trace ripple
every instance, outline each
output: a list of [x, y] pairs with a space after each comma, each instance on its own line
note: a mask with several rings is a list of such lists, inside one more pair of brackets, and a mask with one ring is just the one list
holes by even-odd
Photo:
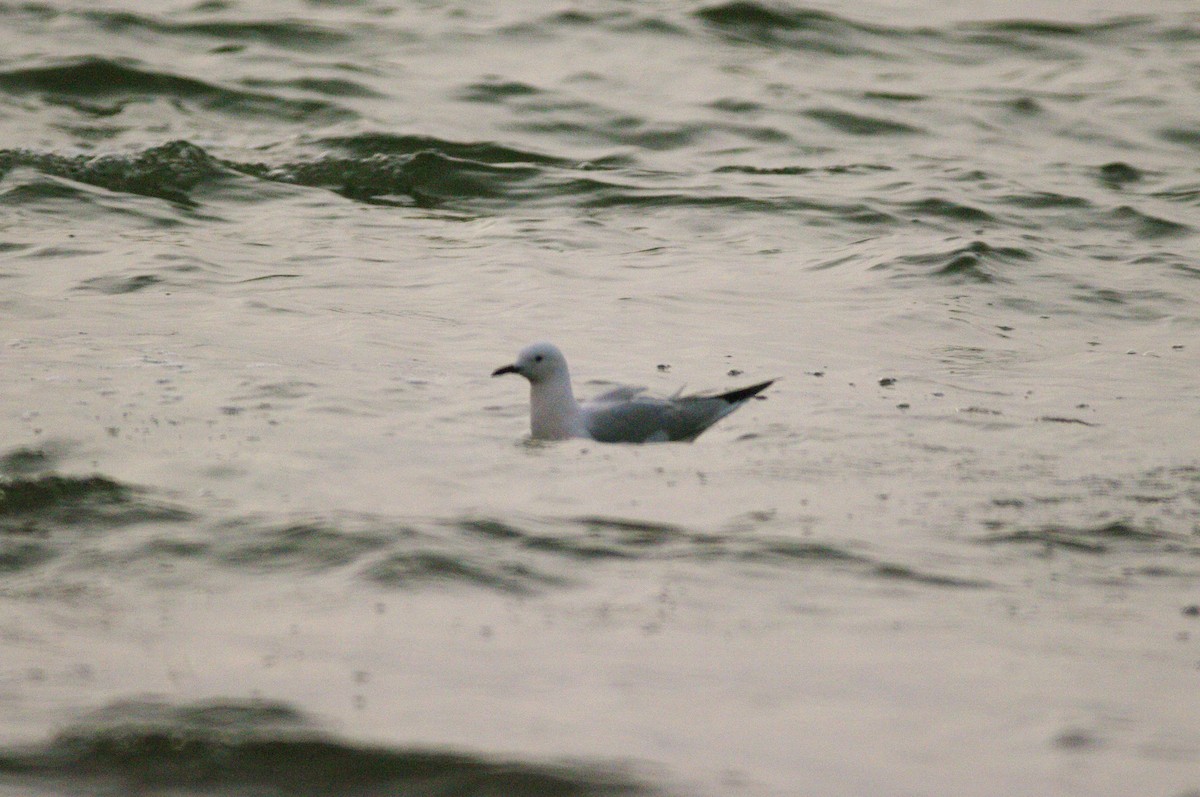
[[7, 783], [33, 791], [194, 795], [233, 794], [269, 794], [343, 795], [350, 794], [449, 794], [479, 797], [501, 794], [521, 794], [536, 797], [615, 797], [658, 794], [654, 787], [634, 780], [617, 769], [579, 762], [563, 763], [494, 759], [478, 755], [404, 747], [367, 747], [329, 735], [309, 716], [280, 701], [221, 699], [178, 705], [152, 699], [118, 701], [90, 713], [43, 744], [0, 751], [0, 773]]
[[484, 201], [513, 201], [523, 193], [521, 189], [543, 177], [542, 170], [526, 164], [499, 164], [453, 157], [438, 151], [428, 150], [408, 155], [377, 155], [361, 158], [328, 157], [306, 162], [291, 162], [262, 171], [262, 177], [306, 186], [326, 188], [353, 199], [384, 204], [412, 204], [422, 207], [434, 207], [448, 204]]
[[[232, 114], [265, 116], [283, 121], [303, 121], [310, 123], [318, 119], [328, 122], [351, 117], [349, 112], [326, 100], [294, 99], [271, 93], [246, 91], [160, 70], [145, 68], [136, 61], [94, 57], [61, 60], [48, 65], [15, 68], [0, 72], [0, 91], [12, 94], [35, 94], [50, 102], [62, 102], [92, 115], [117, 116], [128, 104], [145, 102], [147, 98], [162, 97], [175, 99], [183, 103], [195, 103], [209, 109]], [[86, 103], [104, 101], [102, 105], [79, 105], [81, 100]]]
[[872, 55], [878, 52], [864, 43], [862, 34], [901, 35], [902, 31], [854, 22], [842, 17], [818, 10], [783, 8], [745, 0], [734, 1], [704, 7], [693, 13], [697, 18], [730, 41], [772, 46], [783, 46], [822, 54], [840, 56]]
[[826, 108], [805, 110], [803, 114], [840, 132], [859, 136], [904, 135], [922, 132], [920, 128], [898, 121]]
[[283, 88], [335, 97], [380, 98], [386, 96], [357, 82], [341, 78], [300, 77], [286, 80], [248, 79], [243, 80], [244, 85], [258, 88], [277, 89]]
[[549, 586], [564, 586], [571, 583], [566, 579], [539, 571], [520, 561], [497, 561], [489, 557], [474, 556], [459, 552], [453, 554], [428, 551], [392, 553], [367, 568], [363, 574], [366, 579], [378, 585], [394, 588], [409, 588], [440, 584], [481, 587], [509, 594], [524, 595], [534, 594]]
[[984, 210], [965, 204], [940, 198], [929, 198], [902, 204], [899, 206], [908, 214], [924, 217], [935, 217], [976, 224], [994, 222], [995, 218]]
[[1184, 127], [1174, 126], [1160, 130], [1159, 135], [1163, 140], [1174, 144], [1178, 144], [1195, 149], [1200, 149], [1200, 126], [1196, 127]]
[[1113, 162], [1102, 165], [1098, 171], [1098, 178], [1101, 183], [1109, 187], [1118, 189], [1141, 180], [1144, 175], [1140, 170], [1124, 162]]
[[875, 567], [872, 572], [875, 577], [889, 581], [911, 582], [919, 585], [928, 586], [976, 589], [991, 587], [990, 583], [983, 580], [951, 576], [924, 572], [908, 566], [893, 564], [882, 564]]
[[139, 274], [130, 276], [104, 276], [86, 279], [80, 283], [79, 287], [84, 290], [88, 290], [110, 295], [116, 295], [132, 293], [163, 283], [163, 278], [150, 274]]
[[1110, 222], [1129, 230], [1139, 238], [1150, 240], [1187, 236], [1194, 232], [1193, 228], [1186, 224], [1150, 215], [1130, 206], [1122, 206], [1110, 212], [1108, 216]]
[[[159, 16], [104, 9], [60, 9], [41, 3], [0, 4], [0, 12], [35, 18], [40, 22], [64, 24], [74, 19], [80, 20], [92, 29], [106, 33], [131, 33], [135, 35], [172, 35], [210, 38], [225, 46], [230, 41], [262, 43], [278, 47], [306, 50], [343, 44], [353, 39], [352, 35], [343, 30], [299, 19], [223, 20], [218, 19], [176, 22]], [[227, 4], [222, 2], [196, 3], [195, 11], [217, 11]]]
[[[212, 537], [212, 542], [203, 547], [204, 552], [220, 563], [259, 570], [292, 570], [316, 572], [351, 564], [369, 553], [388, 547], [397, 536], [404, 537], [404, 531], [389, 531], [382, 529], [358, 531], [321, 521], [296, 522], [279, 526], [243, 519], [222, 524]], [[200, 553], [202, 549], [194, 547], [186, 551], [190, 556]]]
[[[220, 179], [229, 173], [228, 169], [202, 149], [186, 141], [174, 141], [131, 154], [65, 156], [52, 153], [40, 153], [21, 150], [0, 150], [0, 175], [19, 167], [27, 167], [52, 176], [61, 177], [110, 190], [164, 199], [186, 205], [193, 204], [188, 194], [197, 186]], [[27, 201], [47, 198], [47, 192], [58, 192], [59, 199], [67, 196], [73, 188], [53, 185], [38, 185], [27, 189], [27, 194], [14, 199]]]
[[120, 11], [88, 10], [80, 15], [102, 29], [115, 32], [132, 31], [145, 31], [149, 33], [211, 38], [223, 43], [231, 41], [267, 43], [274, 46], [303, 50], [322, 49], [352, 41], [352, 35], [342, 30], [293, 19], [267, 20], [222, 20], [187, 22], [171, 22], [155, 17]]
[[471, 84], [458, 94], [464, 101], [484, 103], [503, 103], [515, 98], [525, 98], [541, 94], [540, 90], [531, 85], [517, 81], [509, 81], [498, 79], [492, 79]]
[[45, 474], [30, 478], [17, 477], [0, 480], [0, 528], [12, 529], [17, 523], [25, 531], [43, 526], [120, 525], [149, 521], [178, 521], [190, 518], [190, 514], [180, 509], [145, 500], [146, 491], [100, 475], [84, 476], [66, 476], [54, 474]]
[[[1139, 525], [1129, 520], [1108, 521], [1094, 526], [1081, 526], [1077, 527], [1053, 525], [1029, 529], [1020, 529], [986, 536], [978, 541], [989, 545], [1032, 544], [1046, 548], [1059, 548], [1088, 553], [1103, 554], [1128, 544], [1143, 546], [1155, 546], [1166, 545], [1176, 550], [1181, 543], [1186, 543], [1186, 538], [1148, 526]], [[1190, 546], [1192, 555], [1200, 555], [1200, 546]]]
[[497, 165], [533, 164], [567, 166], [573, 162], [530, 151], [512, 148], [492, 142], [461, 142], [429, 136], [382, 133], [364, 133], [351, 136], [327, 137], [315, 140], [314, 144], [319, 147], [336, 149], [359, 157], [369, 157], [383, 154], [390, 155], [414, 155], [424, 153], [435, 153], [454, 159]]
[[[193, 518], [186, 510], [150, 499], [147, 491], [101, 476], [66, 476], [53, 473], [42, 473], [35, 476], [12, 476], [0, 480], [0, 570], [8, 572], [29, 572], [64, 556], [88, 557], [88, 552], [77, 545], [81, 536], [102, 536], [112, 531], [150, 523], [176, 524]], [[7, 471], [27, 469], [35, 473], [43, 469], [38, 455], [23, 449], [6, 455]]]
[[1033, 253], [1021, 247], [994, 247], [982, 241], [974, 241], [966, 245], [942, 252], [903, 255], [872, 267], [876, 269], [896, 271], [901, 275], [909, 277], [931, 277], [957, 283], [990, 283], [1011, 280], [1003, 274], [1012, 265], [1033, 260]]
[[0, 474], [11, 477], [16, 476], [28, 476], [51, 471], [60, 463], [70, 450], [70, 446], [61, 442], [49, 442], [37, 447], [20, 447], [0, 455]]

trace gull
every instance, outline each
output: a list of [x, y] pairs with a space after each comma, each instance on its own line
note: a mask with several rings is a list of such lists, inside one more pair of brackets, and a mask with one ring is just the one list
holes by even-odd
[[646, 388], [622, 386], [606, 392], [585, 403], [578, 403], [574, 397], [567, 362], [560, 350], [549, 342], [538, 342], [523, 348], [514, 363], [497, 368], [491, 375], [518, 374], [530, 381], [530, 410], [532, 438], [539, 440], [559, 440], [581, 438], [613, 443], [635, 443], [677, 441], [692, 441], [708, 428], [772, 384], [773, 380], [722, 393], [706, 393], [683, 396], [678, 392], [667, 399], [644, 395]]

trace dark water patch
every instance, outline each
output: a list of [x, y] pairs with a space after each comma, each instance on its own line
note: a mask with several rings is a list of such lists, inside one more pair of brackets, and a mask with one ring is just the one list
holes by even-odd
[[[41, 540], [21, 539], [21, 532], [0, 528], [0, 576], [34, 569], [55, 558], [58, 554], [53, 547]], [[30, 530], [29, 536], [37, 533]]]
[[77, 257], [83, 257], [101, 254], [101, 250], [62, 246], [47, 245], [32, 248], [21, 256], [31, 259], [57, 259]]
[[0, 90], [15, 94], [30, 93], [92, 97], [109, 97], [119, 94], [138, 95], [203, 96], [218, 92], [217, 88], [202, 81], [166, 73], [140, 69], [131, 62], [126, 63], [100, 58], [87, 58], [80, 60], [73, 60], [49, 66], [19, 68], [0, 71]]
[[598, 13], [590, 13], [579, 10], [571, 9], [558, 12], [544, 18], [543, 21], [553, 24], [568, 26], [588, 26], [594, 24], [606, 16]]
[[632, 17], [623, 16], [615, 20], [610, 28], [623, 33], [643, 33], [664, 36], [679, 36], [686, 37], [691, 35], [689, 30], [682, 25], [659, 16], [648, 16], [640, 14]]
[[878, 564], [870, 571], [873, 577], [892, 581], [909, 582], [924, 586], [978, 589], [986, 588], [993, 586], [987, 581], [923, 572], [904, 565], [890, 564]]
[[[352, 530], [341, 525], [320, 521], [308, 521], [279, 525], [263, 524], [252, 519], [240, 519], [220, 524], [205, 547], [205, 553], [223, 564], [259, 570], [292, 570], [304, 572], [316, 572], [348, 565], [371, 553], [385, 548], [408, 535], [404, 529]], [[198, 552], [194, 547], [183, 551], [190, 556]]]
[[573, 162], [526, 150], [519, 150], [492, 142], [460, 142], [428, 136], [381, 133], [364, 133], [352, 136], [320, 138], [313, 142], [316, 147], [334, 149], [360, 157], [371, 157], [379, 155], [414, 156], [420, 154], [434, 153], [451, 159], [505, 166], [534, 164], [565, 167], [572, 166]]
[[843, 204], [818, 202], [798, 196], [795, 192], [782, 189], [769, 193], [751, 186], [743, 194], [733, 191], [741, 186], [724, 184], [715, 185], [708, 193], [704, 189], [672, 190], [584, 178], [572, 180], [568, 187], [571, 193], [577, 195], [579, 205], [586, 208], [702, 208], [737, 213], [757, 213], [768, 214], [795, 213], [819, 219], [831, 219], [830, 223], [850, 223], [876, 227], [881, 224], [894, 223], [896, 219], [866, 204], [853, 202]]
[[507, 102], [515, 98], [526, 98], [542, 94], [541, 90], [528, 84], [516, 81], [509, 81], [498, 79], [473, 83], [459, 93], [459, 98], [465, 101], [489, 104], [499, 104]]
[[1073, 551], [1088, 553], [1103, 553], [1107, 550], [1104, 545], [1082, 538], [1077, 538], [1068, 534], [1062, 534], [1053, 529], [1041, 529], [1039, 530], [1022, 530], [985, 537], [980, 542], [991, 545], [1002, 544], [1032, 544], [1048, 549], [1060, 548]]
[[803, 111], [804, 115], [838, 131], [847, 134], [860, 136], [905, 135], [923, 132], [920, 128], [903, 122], [827, 108], [819, 108]]
[[1150, 215], [1129, 206], [1121, 206], [1107, 214], [1109, 222], [1113, 225], [1125, 228], [1141, 239], [1154, 240], [1191, 235], [1194, 231], [1189, 225]]
[[367, 580], [377, 585], [390, 588], [411, 589], [438, 585], [457, 586], [473, 586], [515, 595], [529, 595], [538, 593], [547, 587], [562, 587], [571, 583], [564, 578], [538, 571], [522, 560], [501, 561], [492, 556], [480, 557], [465, 551], [445, 552], [423, 550], [394, 552], [367, 567], [363, 574]]
[[[607, 109], [574, 103], [544, 102], [522, 104], [522, 120], [514, 124], [514, 128], [522, 132], [597, 145], [625, 147], [654, 151], [687, 149], [714, 132], [712, 125], [701, 122], [676, 122], [668, 123], [639, 115], [612, 112]], [[751, 128], [752, 140], [761, 140], [762, 128]], [[778, 137], [772, 140], [789, 140], [786, 134], [776, 131]], [[747, 134], [745, 129], [740, 131], [728, 130], [734, 134]]]
[[117, 525], [153, 521], [180, 521], [189, 519], [192, 515], [184, 510], [147, 500], [146, 491], [99, 475], [77, 477], [51, 474], [28, 478], [16, 477], [0, 480], [0, 530], [19, 524], [27, 528], [29, 524], [52, 526], [89, 525]]
[[[296, 19], [224, 20], [177, 22], [160, 17], [126, 11], [83, 8], [57, 8], [47, 4], [27, 2], [18, 4], [0, 4], [0, 14], [34, 17], [41, 23], [60, 22], [78, 18], [94, 29], [108, 33], [147, 33], [157, 35], [176, 35], [213, 38], [222, 41], [257, 42], [279, 47], [305, 50], [342, 44], [353, 39], [349, 32]], [[228, 10], [229, 4], [221, 2], [200, 2], [191, 7], [191, 12], [216, 12]]]
[[340, 78], [301, 77], [287, 80], [246, 79], [241, 82], [247, 86], [266, 89], [290, 89], [333, 97], [381, 98], [385, 96], [357, 82]]
[[730, 165], [719, 167], [713, 170], [714, 173], [738, 173], [754, 175], [769, 175], [792, 176], [805, 175], [816, 173], [834, 175], [858, 175], [891, 171], [895, 168], [884, 164], [864, 163], [852, 163], [829, 166], [799, 166], [765, 167], [749, 165]]
[[887, 91], [871, 90], [873, 91], [864, 91], [861, 96], [867, 100], [874, 100], [888, 102], [898, 102], [902, 103], [919, 102], [927, 100], [929, 96], [922, 94]]
[[1014, 265], [1032, 260], [1034, 255], [1026, 249], [1015, 247], [994, 247], [982, 241], [975, 241], [969, 244], [944, 252], [900, 256], [877, 265], [872, 268], [899, 272], [903, 276], [933, 277], [956, 283], [978, 283], [1009, 282], [1009, 278], [1004, 276], [1005, 271]]
[[[1050, 60], [1073, 60], [1083, 58], [1081, 47], [1096, 45], [1126, 45], [1137, 40], [1152, 40], [1160, 34], [1149, 17], [1123, 17], [1092, 23], [1077, 23], [1037, 19], [1020, 19], [970, 22], [962, 23], [944, 32], [947, 40], [957, 45], [968, 46], [975, 51], [984, 48], [998, 50], [1006, 54]], [[975, 59], [984, 57], [982, 52], [970, 52]]]
[[[541, 169], [523, 164], [497, 164], [456, 158], [435, 152], [422, 152], [414, 155], [404, 164], [403, 173], [408, 195], [428, 201], [432, 199], [438, 202], [459, 199], [502, 199], [518, 194], [522, 186], [542, 176]], [[358, 186], [369, 185], [370, 180], [361, 180], [355, 181]]]
[[450, 156], [440, 152], [428, 150], [408, 155], [391, 155], [379, 154], [357, 158], [326, 157], [307, 162], [295, 162], [272, 167], [241, 166], [264, 178], [311, 187], [325, 188], [355, 200], [385, 204], [410, 204], [421, 207], [435, 207], [448, 204], [484, 201], [513, 201], [537, 195], [536, 187], [544, 174], [540, 168], [525, 164], [498, 164]]
[[26, 477], [51, 471], [60, 464], [69, 452], [70, 445], [60, 442], [48, 442], [36, 447], [20, 447], [9, 451], [0, 456], [0, 477]]
[[511, 548], [524, 549], [535, 553], [580, 560], [629, 559], [653, 559], [662, 552], [647, 550], [688, 538], [688, 533], [677, 527], [616, 518], [588, 517], [559, 523], [553, 522], [529, 523], [524, 527], [493, 519], [470, 518], [454, 522], [457, 528], [472, 535], [478, 535], [508, 543]]
[[114, 295], [133, 293], [162, 283], [162, 278], [149, 274], [140, 274], [128, 276], [106, 276], [90, 278], [80, 283], [79, 289], [98, 292], [103, 294]]
[[645, 559], [645, 556], [600, 538], [581, 536], [559, 536], [547, 534], [531, 536], [522, 544], [531, 550], [558, 556], [582, 560], [627, 559]]
[[[177, 228], [202, 218], [186, 195], [160, 185], [149, 188], [164, 196], [132, 199], [130, 193], [47, 173], [29, 166], [17, 165], [0, 178], [0, 206], [22, 207], [46, 219], [56, 217], [73, 228], [83, 220], [95, 221], [107, 217], [145, 227], [162, 229]], [[61, 158], [23, 154], [32, 156], [27, 159], [51, 170], [70, 171], [86, 177], [86, 170]], [[73, 255], [64, 247], [41, 246], [31, 252], [29, 256], [46, 257], [69, 257]], [[100, 254], [94, 250], [76, 249], [75, 255]], [[0, 152], [0, 171], [3, 167], [4, 153]], [[95, 174], [96, 180], [105, 180], [105, 175]], [[169, 199], [170, 204], [164, 204], [157, 199]]]
[[637, 547], [658, 546], [684, 538], [689, 535], [682, 528], [670, 524], [597, 516], [577, 518], [575, 522], [589, 534], [608, 537], [617, 541], [620, 545]]
[[1051, 38], [1099, 38], [1108, 39], [1114, 34], [1123, 35], [1134, 29], [1141, 28], [1148, 29], [1154, 18], [1142, 16], [1128, 16], [1091, 23], [1078, 23], [1048, 20], [1030, 19], [1014, 19], [963, 23], [960, 29], [988, 33], [1024, 35]]
[[[372, 203], [429, 207], [452, 206], [512, 206], [531, 203], [574, 204], [583, 208], [700, 207], [764, 213], [812, 211], [856, 224], [890, 223], [896, 219], [861, 203], [831, 205], [805, 199], [785, 184], [768, 194], [764, 185], [741, 185], [725, 178], [705, 187], [663, 187], [672, 176], [635, 170], [618, 158], [580, 164], [488, 142], [455, 142], [420, 136], [369, 134], [321, 140], [306, 145], [345, 152], [280, 163], [244, 162], [216, 158], [188, 141], [175, 141], [132, 154], [66, 156], [17, 150], [0, 150], [0, 176], [20, 167], [111, 191], [168, 199], [193, 217], [199, 212], [193, 195], [202, 191], [246, 202], [274, 196], [260, 180], [334, 191], [350, 199]], [[809, 167], [762, 168], [730, 165], [717, 172], [786, 177], [806, 175]], [[864, 163], [819, 167], [820, 174], [854, 175], [889, 169], [883, 165]], [[64, 201], [86, 199], [75, 185], [37, 187], [39, 198], [47, 191], [61, 193]], [[21, 198], [6, 193], [8, 202]]]
[[1007, 545], [1011, 544], [1032, 545], [1048, 550], [1059, 549], [1092, 554], [1103, 554], [1132, 547], [1193, 555], [1200, 555], [1200, 543], [1183, 535], [1161, 530], [1154, 524], [1124, 519], [1104, 522], [1091, 526], [1046, 525], [1035, 528], [1020, 528], [983, 537], [978, 542], [989, 545]]
[[1159, 137], [1165, 141], [1194, 149], [1200, 149], [1200, 126], [1196, 127], [1173, 127], [1165, 128], [1159, 131]]
[[914, 571], [905, 572], [851, 546], [818, 540], [783, 538], [756, 533], [754, 528], [740, 528], [736, 531], [699, 531], [676, 525], [617, 517], [589, 516], [561, 521], [549, 520], [527, 521], [521, 524], [491, 519], [468, 519], [455, 523], [460, 530], [499, 545], [498, 551], [522, 551], [541, 556], [569, 559], [581, 563], [601, 563], [612, 560], [631, 562], [689, 562], [699, 566], [734, 564], [789, 570], [800, 568], [826, 568], [860, 574], [868, 579], [884, 576], [937, 586], [966, 587], [984, 587], [989, 585], [982, 581]]
[[1090, 730], [1081, 728], [1067, 728], [1055, 735], [1052, 741], [1052, 747], [1059, 749], [1074, 752], [1101, 749], [1104, 745], [1103, 739]]
[[599, 7], [584, 11], [580, 7], [554, 12], [531, 21], [505, 26], [502, 31], [507, 35], [526, 37], [544, 37], [554, 28], [581, 29], [592, 27], [601, 28], [617, 34], [641, 33], [657, 35], [688, 35], [688, 31], [674, 21], [655, 15], [646, 15], [644, 7], [632, 6], [610, 6], [601, 11]]
[[1192, 206], [1200, 206], [1200, 183], [1189, 183], [1154, 192], [1151, 196], [1155, 198], [1176, 202]]
[[709, 108], [727, 113], [740, 115], [745, 114], [751, 114], [763, 111], [765, 107], [760, 103], [739, 98], [722, 98], [707, 104]]
[[735, 558], [740, 561], [784, 567], [793, 567], [800, 565], [829, 567], [856, 574], [871, 580], [904, 581], [926, 586], [981, 589], [992, 586], [988, 581], [927, 572], [904, 565], [882, 562], [868, 554], [855, 551], [844, 545], [808, 540], [772, 539], [750, 539], [738, 541]]
[[307, 50], [327, 48], [353, 41], [352, 33], [295, 19], [259, 20], [223, 20], [184, 22], [172, 22], [160, 18], [123, 11], [87, 10], [78, 13], [96, 27], [109, 32], [147, 31], [153, 34], [211, 38], [223, 42], [257, 42], [290, 49]]
[[15, 157], [6, 170], [5, 183], [0, 189], [0, 202], [6, 205], [16, 206], [23, 205], [35, 205], [65, 201], [71, 202], [84, 199], [85, 193], [80, 187], [60, 180], [40, 179], [20, 179], [26, 176], [23, 172], [17, 176], [13, 173], [19, 169]]
[[757, 175], [782, 176], [801, 176], [822, 170], [818, 167], [798, 166], [776, 167], [760, 167], [745, 165], [730, 165], [715, 168], [713, 173], [733, 173]]
[[1124, 162], [1113, 162], [1105, 164], [1098, 169], [1097, 179], [1105, 186], [1116, 189], [1120, 189], [1127, 185], [1140, 181], [1143, 177], [1142, 171]]
[[849, 551], [842, 547], [822, 542], [787, 540], [769, 540], [753, 546], [743, 554], [743, 558], [754, 561], [773, 562], [782, 562], [796, 560], [809, 562], [852, 563], [864, 564], [872, 561], [869, 557]]
[[[0, 92], [18, 95], [33, 94], [47, 102], [63, 104], [95, 117], [97, 107], [103, 116], [117, 116], [129, 104], [153, 98], [164, 98], [184, 104], [195, 104], [210, 110], [237, 115], [254, 115], [282, 121], [329, 122], [350, 118], [351, 113], [326, 100], [294, 99], [268, 93], [246, 91], [168, 72], [143, 68], [135, 61], [94, 57], [68, 60], [46, 66], [15, 68], [0, 72]], [[90, 105], [81, 108], [80, 101]]]
[[1122, 290], [1085, 283], [1073, 285], [1072, 300], [1090, 306], [1089, 311], [1100, 317], [1131, 319], [1142, 321], [1156, 321], [1173, 316], [1171, 305], [1187, 304], [1185, 300], [1164, 291]]
[[[149, 499], [146, 491], [98, 475], [77, 477], [42, 472], [40, 475], [16, 476], [0, 479], [0, 572], [12, 573], [32, 570], [75, 550], [81, 532], [91, 534], [146, 523], [178, 523], [192, 519], [188, 511]], [[18, 454], [18, 460], [34, 474], [43, 471], [36, 454]]]
[[[379, 587], [402, 590], [445, 589], [482, 589], [517, 595], [539, 594], [549, 588], [569, 586], [573, 582], [544, 567], [537, 550], [524, 535], [514, 545], [499, 522], [478, 521], [429, 525], [369, 516], [280, 520], [251, 516], [228, 519], [200, 529], [192, 526], [162, 532], [121, 556], [122, 563], [149, 562], [164, 566], [206, 564], [255, 573], [301, 577], [341, 571], [349, 577]], [[452, 533], [469, 529], [469, 536]]]
[[1037, 418], [1039, 422], [1062, 424], [1069, 425], [1096, 426], [1097, 424], [1078, 418], [1073, 417], [1061, 416], [1044, 415]]
[[482, 797], [517, 794], [533, 797], [611, 797], [658, 794], [658, 790], [615, 769], [586, 763], [561, 763], [497, 759], [450, 751], [400, 747], [371, 747], [338, 738], [322, 730], [315, 721], [287, 704], [258, 700], [220, 700], [180, 705], [154, 700], [122, 701], [97, 710], [42, 744], [0, 751], [0, 782], [11, 788], [71, 795], [137, 794], [158, 797], [190, 797], [196, 795], [400, 795]]
[[[1126, 46], [1133, 41], [1160, 42], [1178, 29], [1163, 29], [1154, 18], [1129, 16], [1090, 23], [1076, 23], [1034, 19], [1023, 19], [957, 23], [940, 28], [870, 24], [820, 10], [749, 0], [737, 0], [701, 7], [693, 15], [725, 40], [777, 48], [782, 47], [841, 57], [867, 56], [886, 61], [894, 59], [897, 47], [917, 47], [923, 52], [932, 47], [950, 62], [980, 63], [999, 54], [1060, 60], [1084, 58], [1084, 46]], [[1196, 32], [1187, 26], [1180, 30], [1186, 36]]]
[[930, 198], [904, 203], [899, 206], [904, 213], [920, 218], [939, 218], [975, 224], [980, 224], [994, 222], [995, 218], [987, 212], [972, 206], [940, 198]]
[[999, 202], [1018, 208], [1035, 210], [1048, 209], [1085, 209], [1093, 206], [1090, 201], [1082, 197], [1060, 194], [1052, 192], [1031, 192], [1023, 194], [1011, 194], [1000, 197]]
[[458, 521], [453, 524], [461, 530], [493, 539], [502, 540], [522, 540], [528, 538], [528, 534], [516, 526], [496, 519], [480, 518], [471, 518]]
[[198, 186], [229, 174], [228, 168], [199, 147], [185, 141], [174, 141], [130, 155], [84, 155], [66, 156], [50, 153], [39, 153], [23, 150], [0, 150], [0, 176], [17, 167], [31, 168], [43, 173], [110, 190], [164, 199], [184, 205], [193, 204], [188, 194]]
[[301, 399], [308, 397], [317, 389], [321, 387], [319, 383], [297, 380], [257, 383], [248, 381], [243, 385], [250, 388], [247, 392], [239, 394], [233, 397], [233, 401], [289, 401]]
[[833, 14], [817, 10], [773, 5], [745, 0], [729, 2], [705, 6], [694, 12], [695, 17], [727, 40], [775, 47], [782, 46], [821, 54], [839, 56], [878, 55], [878, 49], [867, 45], [865, 33], [885, 38], [902, 35], [901, 31], [851, 21]]
[[1012, 112], [1024, 116], [1036, 116], [1042, 114], [1044, 110], [1043, 106], [1034, 97], [1022, 96], [1005, 102], [1004, 106]]

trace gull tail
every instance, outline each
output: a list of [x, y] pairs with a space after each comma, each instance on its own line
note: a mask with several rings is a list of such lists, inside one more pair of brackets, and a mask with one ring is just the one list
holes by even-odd
[[714, 396], [713, 398], [724, 400], [730, 404], [738, 404], [758, 394], [774, 383], [775, 380], [769, 380], [764, 382], [731, 391]]

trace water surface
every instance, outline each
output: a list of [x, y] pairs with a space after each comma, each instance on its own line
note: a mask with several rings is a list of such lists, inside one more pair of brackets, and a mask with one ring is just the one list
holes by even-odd
[[[1195, 794], [1200, 782], [1200, 461], [1197, 457], [1200, 17], [1190, 3], [864, 3], [502, 3], [0, 3], [0, 339], [6, 388], [0, 400], [0, 794], [823, 794]], [[781, 378], [767, 393], [689, 445], [531, 444], [524, 385], [487, 376], [538, 338], [553, 338], [569, 357], [581, 395], [622, 380], [669, 392]]]

